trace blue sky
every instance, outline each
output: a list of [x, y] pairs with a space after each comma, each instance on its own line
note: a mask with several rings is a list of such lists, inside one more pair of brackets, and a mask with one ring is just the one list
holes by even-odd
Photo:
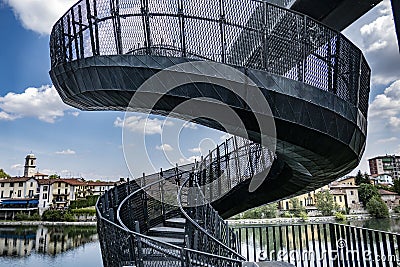
[[[76, 0], [0, 0], [0, 34], [2, 38], [0, 45], [0, 167], [12, 175], [20, 175], [24, 172], [22, 166], [26, 154], [32, 152], [38, 157], [37, 164], [40, 172], [49, 174], [56, 173], [64, 177], [81, 176], [87, 179], [114, 180], [131, 175], [125, 163], [122, 147], [122, 129], [119, 125], [125, 114], [120, 112], [84, 112], [73, 109], [63, 104], [53, 88], [48, 72], [50, 68], [49, 55], [49, 33], [54, 23]], [[380, 154], [400, 153], [400, 56], [397, 47], [390, 9], [389, 2], [386, 0], [344, 31], [345, 35], [362, 49], [372, 69], [373, 76], [370, 103], [369, 132], [366, 152], [359, 167], [363, 172], [368, 170], [366, 158]], [[180, 163], [186, 162], [199, 155], [199, 143], [209, 135], [214, 142], [220, 142], [222, 134], [199, 126], [190, 125], [182, 130], [180, 147], [183, 157], [176, 160]], [[166, 143], [161, 148], [160, 130], [162, 119], [153, 118], [154, 133], [145, 136], [149, 154], [154, 161], [155, 169], [168, 166], [160, 149], [175, 151], [179, 149]], [[143, 141], [143, 134], [140, 129], [143, 118], [138, 114], [133, 133], [139, 143]], [[143, 171], [141, 168], [143, 155], [133, 154], [136, 164], [131, 170], [135, 176]], [[164, 127], [178, 127], [177, 122]], [[203, 142], [204, 146], [211, 147], [211, 142]]]

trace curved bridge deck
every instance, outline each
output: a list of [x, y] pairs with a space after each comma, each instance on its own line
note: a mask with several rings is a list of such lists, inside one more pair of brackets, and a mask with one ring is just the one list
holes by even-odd
[[[240, 266], [243, 259], [238, 253], [235, 239], [222, 219], [252, 207], [315, 189], [349, 172], [358, 164], [365, 147], [370, 74], [370, 70], [360, 50], [338, 32], [307, 16], [264, 1], [201, 0], [196, 4], [182, 0], [149, 0], [137, 1], [115, 0], [80, 0], [55, 25], [51, 34], [50, 47], [52, 68], [50, 75], [63, 101], [82, 110], [127, 110], [149, 110], [154, 114], [169, 115], [249, 138], [244, 146], [226, 150], [229, 141], [221, 145], [193, 170], [177, 171], [183, 178], [177, 203], [166, 210], [161, 198], [150, 206], [137, 207], [134, 201], [146, 198], [146, 193], [133, 182], [103, 196], [97, 205], [104, 265], [117, 266], [132, 259], [140, 266], [162, 266], [160, 262], [143, 258], [155, 252], [161, 258], [178, 266]], [[263, 124], [272, 114], [276, 131], [276, 150], [273, 163], [266, 166], [257, 161], [266, 149], [259, 144], [264, 137], [254, 118], [254, 112], [243, 98], [221, 86], [199, 83], [188, 83], [164, 93], [155, 88], [144, 93], [147, 98], [161, 97], [155, 106], [146, 105], [146, 101], [129, 106], [132, 98], [143, 83], [158, 72], [166, 71], [173, 77], [186, 76], [188, 72], [180, 71], [179, 63], [195, 64], [209, 61], [231, 67], [252, 79], [273, 114], [257, 110]], [[212, 200], [212, 205], [197, 202], [198, 209], [185, 208], [182, 202], [190, 203], [194, 199], [207, 199], [207, 194], [201, 190], [222, 174], [226, 178], [227, 190], [223, 197]], [[218, 122], [205, 118], [203, 112], [211, 106], [218, 108], [217, 102], [229, 106], [243, 123], [241, 131], [237, 130], [238, 125], [230, 125], [230, 120]], [[182, 230], [171, 230], [170, 219], [186, 218], [184, 232], [190, 238], [179, 241]], [[194, 111], [178, 113], [173, 109], [188, 100], [194, 101], [198, 108]], [[248, 190], [250, 180], [255, 177], [266, 179], [254, 193]], [[122, 247], [117, 249], [120, 260], [106, 252], [118, 243], [117, 239], [124, 239]], [[168, 178], [163, 176], [153, 184], [161, 188]], [[160, 229], [166, 230], [163, 241], [148, 235], [159, 235]], [[211, 79], [213, 75], [208, 71], [195, 74]], [[129, 209], [142, 209], [138, 214], [129, 214]], [[236, 80], [224, 77], [227, 82], [238, 84]], [[237, 162], [240, 153], [244, 158], [241, 164]], [[157, 215], [150, 221], [149, 212]], [[204, 242], [210, 242], [211, 246], [204, 246]], [[216, 236], [208, 234], [213, 229]]]

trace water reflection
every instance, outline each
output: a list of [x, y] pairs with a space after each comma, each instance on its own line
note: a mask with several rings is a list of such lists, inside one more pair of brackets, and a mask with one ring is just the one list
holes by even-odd
[[56, 255], [81, 246], [87, 243], [96, 242], [98, 239], [96, 227], [78, 226], [60, 226], [56, 227], [42, 226], [28, 226], [30, 227], [19, 226], [11, 227], [0, 227], [0, 257], [25, 257], [30, 255], [34, 252], [38, 254]]
[[400, 218], [386, 218], [382, 219], [371, 219], [360, 221], [351, 221], [350, 224], [355, 226], [378, 230], [391, 232], [400, 233]]

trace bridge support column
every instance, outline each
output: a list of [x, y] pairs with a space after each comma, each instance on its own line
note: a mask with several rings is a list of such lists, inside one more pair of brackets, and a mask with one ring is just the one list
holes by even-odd
[[393, 13], [394, 20], [396, 31], [398, 41], [399, 51], [400, 53], [400, 0], [391, 0], [392, 9]]

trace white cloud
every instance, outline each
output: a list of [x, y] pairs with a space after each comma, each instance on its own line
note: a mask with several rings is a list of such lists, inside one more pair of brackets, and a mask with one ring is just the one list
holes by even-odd
[[76, 111], [72, 112], [70, 112], [71, 115], [75, 117], [78, 117], [80, 114], [80, 112]]
[[27, 29], [37, 32], [41, 34], [49, 34], [52, 27], [59, 18], [71, 7], [72, 7], [76, 0], [2, 0], [7, 4], [13, 9], [15, 15], [21, 22], [23, 26]]
[[55, 152], [56, 154], [63, 155], [73, 155], [77, 153], [73, 150], [69, 149], [65, 150]]
[[17, 118], [3, 111], [0, 111], [0, 120], [13, 120]]
[[398, 52], [397, 40], [395, 30], [391, 8], [389, 0], [385, 0], [367, 16], [365, 17], [370, 18], [368, 22], [361, 26], [359, 32], [361, 39], [361, 47], [372, 70], [372, 82], [375, 84], [387, 84], [399, 78], [399, 74], [400, 56]]
[[233, 135], [228, 133], [224, 133], [220, 138], [220, 140], [224, 141], [232, 137]]
[[35, 117], [42, 121], [50, 123], [54, 123], [57, 118], [64, 116], [64, 110], [72, 109], [65, 104], [64, 104], [53, 86], [46, 85], [39, 88], [27, 88], [24, 92], [19, 94], [11, 92], [7, 93], [4, 97], [0, 97], [0, 120], [13, 120], [26, 117]]
[[13, 165], [9, 168], [13, 169], [13, 170], [22, 168], [24, 166], [21, 164], [15, 164]]
[[386, 122], [389, 127], [394, 128], [400, 128], [400, 80], [397, 80], [384, 90], [383, 94], [377, 95], [370, 105], [370, 116], [372, 120], [377, 120], [381, 121]]
[[179, 161], [180, 164], [185, 164], [194, 163], [196, 161], [201, 161], [201, 156], [192, 156], [188, 158], [180, 158]]
[[163, 144], [159, 146], [156, 146], [157, 151], [158, 150], [165, 151], [172, 151], [173, 149], [171, 145], [167, 144]]
[[125, 120], [124, 120], [119, 117], [118, 116], [114, 122], [114, 126], [124, 128], [132, 132], [139, 133], [144, 133], [148, 135], [157, 134], [161, 134], [162, 132], [162, 127], [165, 126], [171, 126], [174, 124], [170, 121], [167, 121], [161, 120], [157, 118], [144, 118], [141, 116], [130, 116], [125, 118]]
[[379, 143], [386, 143], [397, 142], [398, 140], [398, 138], [396, 137], [389, 137], [391, 138], [380, 139], [376, 142]]
[[390, 126], [394, 128], [399, 128], [400, 126], [400, 118], [396, 117], [390, 117], [389, 120], [389, 124], [388, 122], [389, 126]]
[[193, 129], [193, 130], [198, 129], [197, 124], [196, 124], [192, 122], [186, 122], [183, 126], [184, 128]]
[[188, 149], [189, 152], [196, 153], [200, 153], [201, 151], [200, 147], [196, 147], [194, 148]]

